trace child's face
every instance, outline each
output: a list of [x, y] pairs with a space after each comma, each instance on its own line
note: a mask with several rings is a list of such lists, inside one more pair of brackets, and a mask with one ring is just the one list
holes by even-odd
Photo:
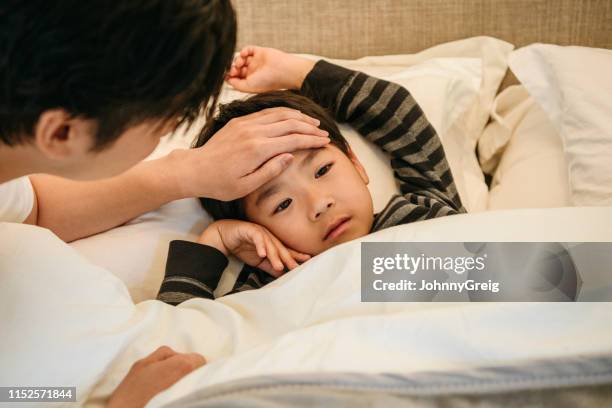
[[265, 184], [244, 198], [246, 214], [249, 220], [267, 228], [287, 246], [300, 252], [315, 255], [333, 246], [369, 234], [373, 221], [373, 205], [371, 196], [367, 187], [368, 177], [363, 167], [353, 153], [349, 152], [349, 157], [332, 144], [322, 148], [302, 150], [294, 153], [294, 159], [288, 168], [278, 177]]

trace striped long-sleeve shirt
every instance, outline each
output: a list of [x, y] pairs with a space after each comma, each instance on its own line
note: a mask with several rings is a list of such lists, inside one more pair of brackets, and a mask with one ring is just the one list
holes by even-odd
[[[343, 68], [320, 60], [305, 79], [301, 92], [332, 112], [338, 122], [348, 123], [367, 139], [389, 154], [395, 177], [399, 185], [401, 194], [393, 196], [384, 209], [375, 216], [372, 231], [407, 223], [465, 212], [458, 194], [440, 139], [415, 100], [406, 89], [396, 84]], [[165, 278], [157, 298], [168, 303], [177, 304], [194, 297], [214, 298], [213, 291], [228, 263], [226, 257], [216, 249], [208, 246], [181, 241], [173, 241], [170, 246]], [[271, 275], [245, 264], [231, 293], [260, 287], [273, 280]]]

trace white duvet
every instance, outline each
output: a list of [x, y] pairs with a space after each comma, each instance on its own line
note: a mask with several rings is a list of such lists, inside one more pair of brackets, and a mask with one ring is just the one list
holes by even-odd
[[[204, 354], [210, 362], [155, 398], [149, 405], [155, 408], [206, 385], [252, 375], [312, 371], [409, 372], [425, 370], [443, 370], [501, 363], [517, 363], [527, 360], [612, 352], [612, 303], [539, 304], [535, 303], [360, 303], [360, 245], [356, 241], [332, 249], [262, 289], [229, 296], [213, 301], [196, 299], [174, 308], [153, 300], [134, 305], [124, 284], [110, 273], [91, 264], [44, 229], [12, 224], [0, 224], [0, 265], [2, 283], [0, 297], [2, 320], [0, 386], [17, 385], [76, 386], [79, 402], [100, 407], [133, 363], [164, 343], [180, 351], [195, 351]], [[393, 228], [367, 237], [369, 241], [612, 241], [612, 208], [561, 208], [538, 210], [518, 210], [460, 215]], [[36, 256], [28, 243], [37, 242]], [[55, 260], [55, 268], [48, 268], [49, 259]]]

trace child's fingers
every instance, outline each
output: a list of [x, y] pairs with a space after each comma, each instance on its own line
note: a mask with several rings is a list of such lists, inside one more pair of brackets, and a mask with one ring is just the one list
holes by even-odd
[[229, 76], [233, 77], [236, 76], [245, 76], [247, 71], [242, 69], [247, 67], [248, 63], [247, 59], [240, 56], [236, 56], [233, 61], [229, 71]]
[[260, 263], [256, 267], [264, 271], [274, 277], [277, 278], [281, 275], [276, 271], [274, 269], [267, 258]]
[[240, 56], [245, 57], [245, 58], [250, 55], [254, 55], [256, 47], [254, 46], [245, 46], [240, 52]]
[[280, 242], [277, 244], [277, 248], [279, 252], [279, 254], [284, 265], [291, 270], [299, 266], [298, 264], [286, 248]]
[[246, 58], [241, 56], [236, 56], [233, 61], [233, 65], [240, 69], [242, 67], [246, 64]]
[[311, 257], [310, 255], [303, 253], [290, 249], [289, 250], [290, 253], [294, 259], [300, 262], [304, 262], [310, 259]]
[[267, 253], [266, 249], [266, 245], [264, 236], [261, 232], [257, 231], [255, 231], [250, 234], [250, 238], [252, 242], [255, 247], [257, 253], [260, 258], [266, 258]]
[[238, 68], [234, 65], [232, 64], [228, 73], [228, 74], [230, 77], [234, 77], [238, 75], [239, 73], [239, 72]]
[[247, 76], [248, 72], [247, 68], [246, 66], [242, 66], [244, 67], [240, 68], [240, 76], [244, 78], [245, 77]]
[[279, 239], [270, 233], [269, 235], [276, 246], [282, 261], [289, 269], [293, 269], [300, 265], [298, 264], [288, 250]]
[[267, 257], [276, 272], [281, 272], [284, 270], [284, 266], [279, 256], [278, 251], [271, 238], [266, 234], [265, 236]]
[[248, 93], [248, 89], [246, 87], [246, 81], [243, 79], [236, 77], [226, 78], [227, 83], [233, 87], [235, 89], [239, 91], [247, 91]]

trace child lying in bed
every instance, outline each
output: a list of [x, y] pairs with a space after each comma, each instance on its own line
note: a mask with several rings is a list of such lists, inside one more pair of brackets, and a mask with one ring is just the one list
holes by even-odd
[[[208, 142], [223, 143], [212, 136], [231, 121], [266, 108], [282, 106], [298, 110], [320, 121], [320, 127], [329, 133], [330, 143], [322, 148], [299, 151], [287, 156], [290, 163], [287, 169], [276, 178], [241, 199], [225, 202], [205, 198], [201, 199], [204, 208], [217, 220], [204, 231], [198, 242], [173, 241], [170, 245], [165, 277], [157, 298], [171, 304], [177, 304], [194, 297], [214, 298], [213, 293], [228, 262], [227, 256], [232, 254], [245, 263], [232, 292], [261, 287], [289, 269], [332, 247], [387, 227], [464, 212], [456, 187], [439, 138], [417, 103], [407, 90], [398, 85], [322, 61], [315, 62], [268, 48], [246, 47], [236, 59], [226, 80], [239, 91], [263, 93], [221, 107], [218, 115], [207, 125], [196, 143], [196, 148]], [[362, 135], [388, 153], [402, 194], [394, 196], [381, 213], [373, 214], [372, 198], [367, 188], [368, 178], [365, 170], [341, 134], [328, 111], [332, 113], [336, 121], [349, 123]], [[277, 89], [294, 89], [300, 92], [281, 91]]]

